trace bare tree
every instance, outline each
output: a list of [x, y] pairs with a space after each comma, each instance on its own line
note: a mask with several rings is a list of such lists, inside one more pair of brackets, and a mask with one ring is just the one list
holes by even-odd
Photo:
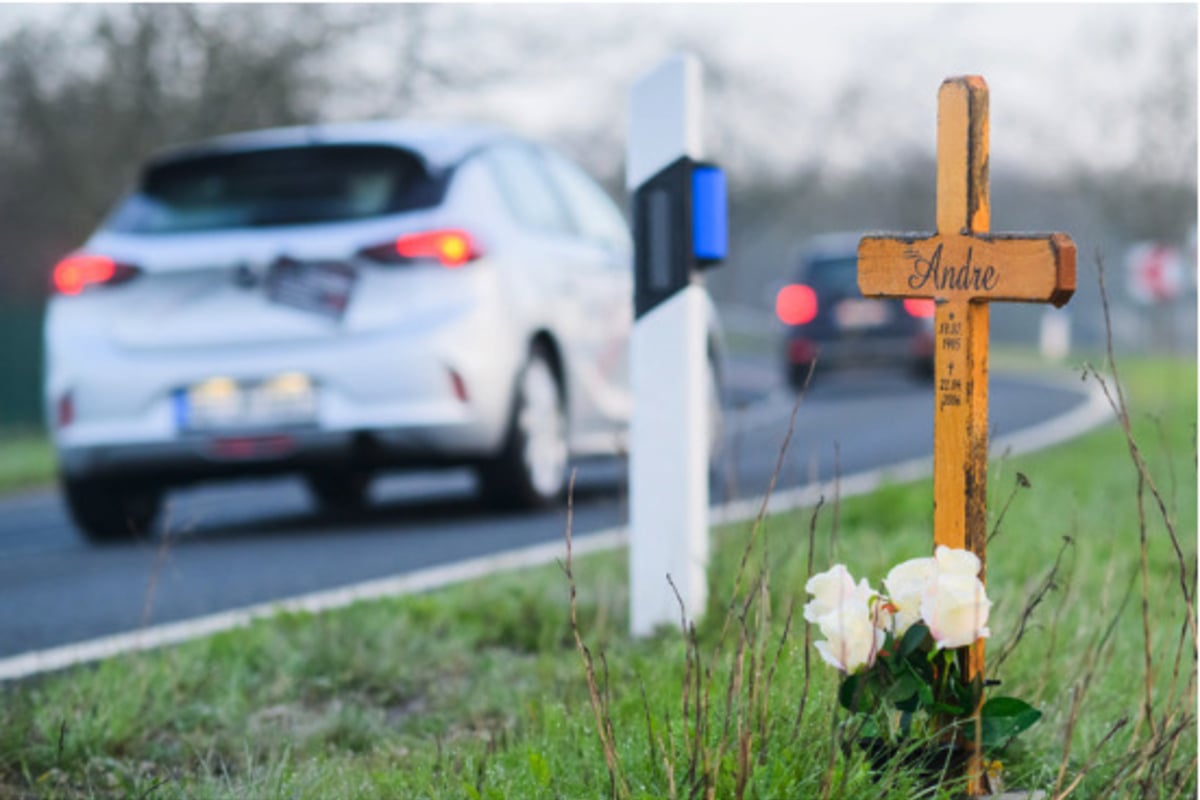
[[130, 183], [136, 167], [146, 156], [165, 145], [241, 129], [314, 121], [331, 87], [321, 63], [334, 47], [360, 28], [356, 18], [332, 19], [323, 7], [150, 5], [85, 10], [86, 19], [19, 29], [0, 44], [0, 250], [6, 254], [9, 267], [0, 273], [0, 294], [8, 298], [40, 295], [49, 262], [80, 241]]

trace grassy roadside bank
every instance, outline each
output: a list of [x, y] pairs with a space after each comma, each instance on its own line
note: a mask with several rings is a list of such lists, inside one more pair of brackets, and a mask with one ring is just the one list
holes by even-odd
[[53, 482], [56, 471], [56, 461], [53, 449], [44, 433], [30, 429], [9, 429], [0, 432], [3, 441], [0, 445], [0, 493], [38, 486], [48, 485]]
[[[924, 482], [766, 520], [751, 551], [740, 590], [733, 589], [751, 526], [735, 526], [716, 539], [712, 601], [693, 651], [679, 634], [634, 643], [626, 640], [624, 553], [600, 554], [575, 562], [580, 631], [594, 660], [602, 730], [613, 731], [611, 757], [621, 777], [612, 781], [570, 624], [567, 580], [559, 567], [523, 571], [420, 596], [376, 602], [321, 616], [293, 615], [160, 652], [137, 655], [0, 688], [0, 798], [51, 797], [325, 798], [334, 797], [574, 798], [612, 796], [684, 798], [705, 773], [715, 773], [715, 797], [732, 797], [744, 773], [746, 797], [914, 797], [909, 777], [899, 773], [881, 788], [857, 759], [846, 760], [832, 744], [835, 677], [808, 648], [798, 612], [808, 571], [809, 530], [815, 531], [812, 570], [841, 560], [876, 584], [888, 565], [929, 550], [930, 486]], [[1146, 631], [1143, 626], [1137, 478], [1122, 432], [1111, 427], [1045, 453], [992, 462], [992, 520], [1013, 497], [989, 553], [989, 592], [995, 601], [989, 654], [994, 664], [1061, 552], [1061, 567], [1014, 653], [995, 672], [1007, 691], [1032, 700], [1046, 715], [1003, 757], [1014, 784], [1027, 788], [1065, 789], [1084, 772], [1073, 796], [1163, 797], [1195, 795], [1195, 736], [1178, 740], [1167, 762], [1192, 781], [1171, 784], [1151, 767], [1122, 771], [1123, 754], [1151, 746], [1195, 707], [1194, 640], [1183, 624], [1176, 556], [1147, 496]], [[1137, 442], [1170, 511], [1193, 588], [1196, 545], [1196, 364], [1155, 360], [1124, 365]], [[735, 619], [719, 646], [727, 603], [736, 594], [746, 625]], [[761, 593], [748, 592], [765, 563], [769, 571]], [[694, 679], [711, 668], [711, 684]], [[1016, 489], [1019, 472], [1032, 488]], [[1111, 624], [1111, 639], [1096, 643]]]

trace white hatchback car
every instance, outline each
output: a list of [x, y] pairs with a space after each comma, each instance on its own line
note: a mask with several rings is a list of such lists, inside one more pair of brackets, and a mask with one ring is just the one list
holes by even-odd
[[[80, 249], [56, 265], [46, 321], [45, 413], [58, 453], [63, 494], [78, 526], [92, 540], [121, 539], [148, 531], [169, 488], [204, 479], [287, 472], [302, 474], [319, 506], [345, 510], [365, 503], [371, 476], [382, 469], [468, 465], [475, 468], [483, 496], [494, 504], [526, 508], [561, 498], [570, 457], [622, 452], [631, 405], [627, 360], [632, 304], [631, 244], [626, 222], [604, 192], [577, 167], [551, 149], [490, 127], [379, 122], [298, 127], [231, 135], [165, 153], [146, 164], [137, 186]], [[719, 343], [714, 312], [710, 348], [715, 379]]]

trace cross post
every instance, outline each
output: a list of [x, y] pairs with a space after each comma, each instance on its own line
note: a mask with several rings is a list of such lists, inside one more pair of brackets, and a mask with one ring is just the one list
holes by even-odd
[[[1040, 302], [1062, 307], [1075, 291], [1075, 245], [1067, 234], [990, 235], [988, 86], [981, 76], [967, 76], [945, 80], [938, 91], [936, 235], [867, 236], [859, 242], [858, 279], [863, 296], [926, 298], [935, 302], [934, 545], [971, 550], [984, 566], [980, 578], [986, 582], [986, 499], [989, 302], [997, 301]], [[984, 792], [977, 735], [965, 743], [972, 751], [967, 767], [968, 793], [976, 797]], [[984, 641], [973, 644], [960, 667], [966, 680], [984, 676]]]

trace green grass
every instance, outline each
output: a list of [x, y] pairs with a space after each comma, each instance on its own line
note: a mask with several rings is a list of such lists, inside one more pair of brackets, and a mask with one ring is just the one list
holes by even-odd
[[[367, 603], [322, 616], [292, 615], [159, 652], [133, 655], [0, 688], [0, 797], [307, 798], [574, 798], [610, 796], [610, 777], [569, 619], [568, 584], [561, 567], [546, 567], [465, 584], [425, 595]], [[989, 593], [995, 601], [989, 655], [993, 662], [1017, 628], [1024, 602], [1042, 582], [1069, 536], [1056, 586], [1034, 612], [1024, 639], [998, 672], [1004, 691], [1034, 701], [1046, 716], [1002, 756], [1011, 784], [1052, 790], [1065, 757], [1064, 786], [1083, 773], [1072, 797], [1150, 797], [1195, 796], [1195, 640], [1186, 634], [1179, 679], [1172, 679], [1183, 623], [1177, 562], [1151, 498], [1146, 499], [1148, 592], [1141, 591], [1137, 475], [1121, 430], [1111, 427], [1050, 451], [991, 464], [992, 518], [1013, 493], [1019, 471], [1033, 487], [1017, 491], [988, 554]], [[697, 721], [709, 725], [701, 746], [719, 798], [735, 796], [739, 752], [719, 745], [728, 710], [731, 732], [753, 730], [745, 796], [767, 798], [913, 798], [912, 777], [902, 773], [877, 783], [857, 755], [846, 759], [833, 743], [836, 677], [813, 652], [806, 682], [805, 631], [797, 618], [784, 638], [788, 610], [803, 605], [811, 509], [769, 518], [748, 551], [749, 525], [734, 526], [716, 538], [710, 607], [696, 635], [702, 667], [713, 669], [707, 715], [681, 714], [688, 643], [673, 632], [635, 643], [626, 637], [625, 553], [605, 553], [576, 561], [580, 630], [592, 656], [627, 797], [670, 797], [669, 761], [678, 797], [689, 797], [687, 744]], [[1131, 362], [1123, 368], [1138, 443], [1173, 516], [1194, 592], [1196, 552], [1196, 365], [1166, 360]], [[929, 551], [930, 484], [923, 482], [844, 501], [834, 515], [828, 504], [816, 517], [814, 570], [840, 559], [876, 585], [891, 564]], [[1153, 742], [1150, 725], [1139, 717], [1147, 686], [1142, 596], [1151, 624], [1153, 722], [1158, 731], [1169, 714], [1191, 714], [1187, 732], [1156, 762], [1135, 755]], [[717, 646], [738, 563], [750, 553], [744, 589], [768, 564], [767, 593]], [[756, 682], [756, 708], [747, 707], [751, 675]], [[1096, 642], [1111, 623], [1115, 633], [1103, 648]], [[1103, 738], [1122, 718], [1128, 721], [1097, 751]], [[747, 661], [743, 672], [730, 668], [740, 651]], [[762, 693], [779, 653], [765, 704]], [[746, 681], [728, 694], [731, 675]]]
[[47, 484], [55, 478], [56, 462], [52, 447], [44, 434], [23, 429], [0, 430], [0, 492]]

